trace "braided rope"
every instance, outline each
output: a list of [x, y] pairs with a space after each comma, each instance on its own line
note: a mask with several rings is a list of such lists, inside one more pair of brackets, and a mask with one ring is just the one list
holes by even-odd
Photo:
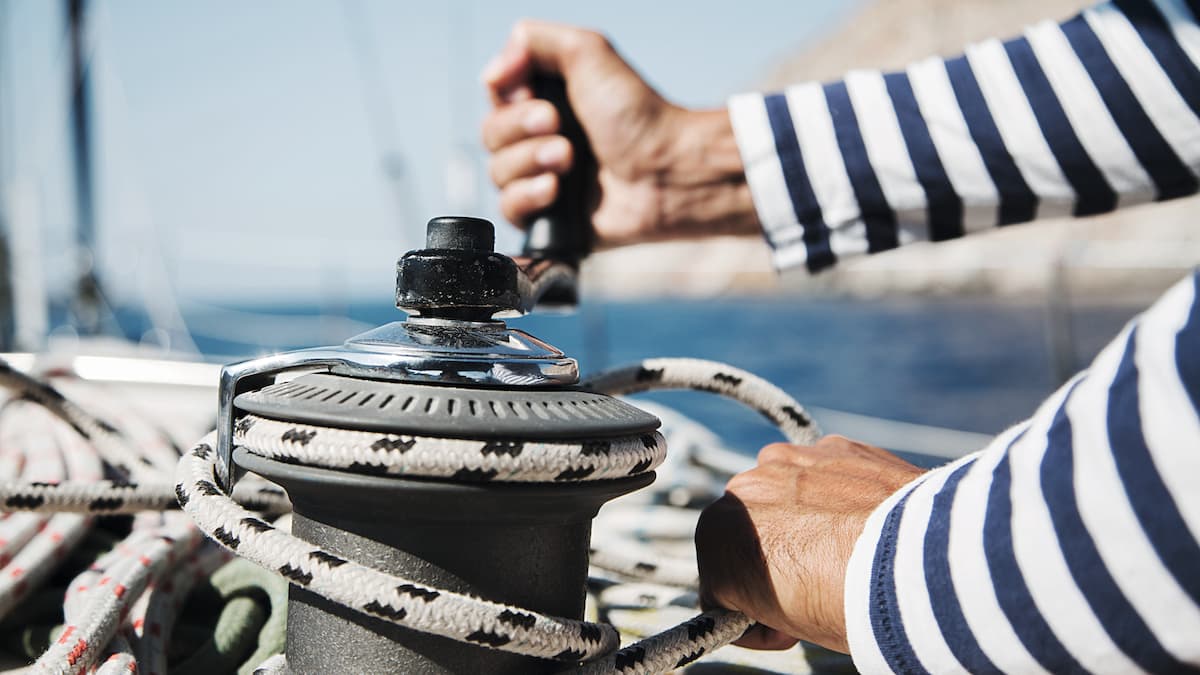
[[[122, 614], [118, 632], [112, 639], [105, 654], [100, 657], [97, 672], [121, 673], [123, 668], [137, 670], [139, 664], [143, 672], [153, 675], [166, 673], [166, 645], [162, 633], [162, 624], [173, 622], [175, 612], [172, 608], [167, 616], [151, 617], [152, 606], [161, 610], [164, 595], [174, 603], [176, 590], [170, 582], [177, 570], [171, 567], [177, 560], [189, 555], [188, 560], [194, 561], [201, 546], [210, 545], [209, 553], [219, 560], [227, 560], [227, 554], [201, 535], [185, 516], [177, 513], [151, 514], [155, 518], [145, 518], [135, 522], [134, 531], [152, 538], [155, 531], [169, 531], [176, 528], [184, 536], [166, 551], [165, 563], [151, 569], [145, 589]], [[116, 547], [118, 551], [126, 555], [133, 549], [127, 540]], [[83, 574], [74, 579], [75, 584], [82, 583]], [[182, 569], [190, 569], [193, 565], [185, 564]]]
[[[49, 576], [72, 548], [80, 542], [92, 524], [90, 518], [81, 515], [65, 513], [54, 515], [47, 520], [38, 519], [34, 534], [26, 540], [0, 571], [0, 616], [6, 615]], [[64, 477], [83, 479], [94, 479], [100, 477], [101, 465], [72, 434], [67, 433], [62, 424], [35, 407], [20, 411], [29, 419], [45, 416], [51, 430], [50, 434], [29, 434], [22, 437], [19, 445], [27, 456], [25, 464], [31, 475], [40, 476], [42, 480], [59, 480]]]
[[253, 671], [253, 675], [287, 675], [290, 671], [287, 665], [286, 657], [282, 654], [278, 654], [269, 658], [263, 662]]
[[153, 462], [138, 451], [112, 424], [92, 415], [65, 397], [55, 388], [17, 371], [8, 363], [0, 359], [0, 386], [19, 393], [24, 397], [38, 404], [74, 428], [78, 434], [91, 443], [104, 461], [128, 478], [138, 481], [148, 481], [160, 474], [154, 469]]
[[375, 433], [277, 421], [250, 415], [240, 419], [235, 429], [234, 442], [260, 455], [302, 464], [362, 473], [454, 479], [461, 481], [529, 482], [573, 482], [623, 478], [651, 471], [664, 461], [666, 451], [665, 439], [657, 432], [601, 441], [567, 442], [528, 442], [482, 441]]
[[[0, 425], [0, 441], [10, 459], [5, 463], [9, 471], [18, 471], [22, 485], [45, 483], [60, 480], [63, 476], [57, 446], [50, 437], [34, 437], [8, 424], [6, 416], [5, 423]], [[49, 517], [27, 513], [8, 513], [0, 523], [0, 567], [5, 567], [48, 522]], [[6, 412], [23, 413], [23, 418], [46, 414], [39, 407], [27, 402], [17, 401], [5, 407]]]
[[644, 556], [634, 556], [592, 547], [589, 551], [589, 563], [591, 567], [640, 581], [684, 588], [697, 588], [699, 583], [694, 562], [666, 559], [652, 560]]
[[[3, 509], [13, 513], [0, 523], [0, 561], [4, 560], [5, 552], [27, 527], [24, 520], [5, 525], [19, 516], [43, 513], [76, 513], [98, 515], [111, 515], [174, 510], [179, 508], [174, 484], [159, 477], [154, 482], [141, 484], [102, 480], [53, 482], [49, 481], [19, 482], [11, 481], [0, 483], [0, 503]], [[235, 500], [251, 509], [267, 513], [282, 513], [290, 508], [290, 504], [282, 490], [260, 478], [249, 476], [237, 485], [234, 496]], [[35, 523], [45, 519], [32, 516]]]
[[682, 389], [715, 393], [742, 403], [764, 416], [793, 444], [812, 445], [822, 436], [819, 427], [805, 409], [786, 392], [757, 375], [722, 363], [705, 360], [680, 358], [644, 359], [637, 364], [601, 373], [583, 382], [583, 387], [612, 395], [621, 395], [653, 390]]
[[104, 654], [103, 649], [118, 632], [129, 608], [142, 594], [153, 577], [157, 576], [170, 560], [195, 546], [199, 540], [198, 530], [187, 520], [177, 516], [166, 518], [160, 527], [136, 529], [124, 543], [105, 556], [103, 563], [72, 581], [75, 588], [99, 572], [100, 577], [95, 583], [81, 592], [77, 601], [68, 605], [66, 626], [59, 638], [37, 661], [32, 668], [33, 673], [52, 673], [66, 675], [91, 666]]
[[[162, 468], [177, 463], [177, 455], [166, 457], [170, 446], [146, 424], [129, 438], [107, 422], [87, 412], [51, 386], [22, 375], [0, 361], [0, 384], [21, 397], [5, 403], [5, 412], [17, 409], [20, 434], [0, 436], [10, 454], [2, 463], [8, 480], [0, 490], [0, 501], [6, 509], [54, 513], [50, 518], [30, 512], [8, 515], [2, 525], [25, 540], [14, 544], [15, 556], [0, 573], [0, 614], [8, 611], [41, 583], [82, 539], [96, 514], [156, 508], [172, 495], [173, 490], [147, 490], [118, 482], [100, 481], [106, 470], [169, 487]], [[136, 517], [131, 535], [70, 581], [64, 600], [65, 630], [29, 670], [40, 673], [136, 672], [137, 663], [132, 642], [138, 638], [129, 617], [131, 605], [138, 614], [148, 605], [142, 591], [181, 553], [206, 541], [185, 515], [147, 511]], [[23, 483], [10, 482], [15, 467], [20, 467]], [[39, 527], [31, 538], [23, 536], [30, 522]], [[113, 499], [129, 501], [125, 509], [114, 509]]]
[[406, 627], [466, 642], [542, 658], [576, 660], [605, 654], [617, 647], [617, 634], [612, 627], [547, 616], [513, 607], [435, 588], [357, 564], [279, 530], [232, 501], [215, 481], [215, 454], [210, 445], [212, 434], [181, 459], [177, 474], [179, 499], [184, 509], [207, 534], [240, 555], [288, 578], [291, 582], [348, 607]]
[[113, 637], [105, 654], [102, 658], [99, 666], [95, 667], [94, 671], [95, 675], [127, 675], [138, 672], [137, 660], [132, 652], [132, 648], [127, 637], [122, 635]]
[[130, 617], [135, 639], [133, 647], [136, 660], [142, 671], [153, 675], [167, 673], [167, 647], [180, 612], [188, 595], [197, 582], [209, 576], [233, 557], [228, 551], [216, 546], [207, 546], [187, 556], [178, 567], [170, 571], [164, 582], [153, 584], [142, 597], [147, 600], [145, 612], [139, 617], [136, 611]]
[[743, 614], [722, 610], [709, 610], [674, 627], [626, 647], [599, 660], [582, 666], [577, 672], [587, 675], [614, 673], [662, 673], [681, 667], [698, 659], [708, 652], [728, 644], [742, 636], [754, 623]]

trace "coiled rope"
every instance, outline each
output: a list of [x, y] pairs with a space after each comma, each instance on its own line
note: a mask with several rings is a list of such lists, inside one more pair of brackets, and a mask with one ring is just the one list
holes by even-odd
[[[618, 650], [618, 632], [610, 625], [549, 616], [432, 587], [357, 564], [275, 528], [252, 508], [279, 504], [261, 485], [250, 492], [261, 503], [242, 505], [219, 487], [211, 433], [178, 461], [172, 493], [202, 532], [232, 551], [324, 597], [386, 621], [471, 644], [575, 664], [579, 672], [662, 672], [685, 664], [739, 637], [751, 624], [742, 614], [720, 610], [708, 611], [649, 638]], [[238, 421], [234, 441], [254, 454], [341, 470], [470, 481], [577, 482], [636, 475], [653, 470], [664, 460], [667, 447], [658, 433], [601, 442], [523, 443], [519, 452], [501, 451], [494, 442], [407, 436], [280, 422], [247, 415]], [[796, 400], [762, 378], [724, 364], [689, 359], [653, 359], [595, 377], [583, 385], [597, 392], [616, 395], [658, 389], [691, 389], [712, 392], [742, 402], [770, 419], [791, 442], [810, 444], [820, 435], [816, 425]], [[0, 499], [8, 509], [117, 513], [163, 507], [164, 487], [154, 474], [145, 485], [63, 483], [58, 485], [1, 484]], [[62, 396], [43, 395], [39, 401], [78, 430], [88, 418], [78, 406], [62, 405]], [[592, 563], [606, 564], [619, 574], [634, 575], [647, 570], [620, 556], [597, 555]], [[0, 382], [21, 391], [33, 381], [0, 370]], [[660, 572], [673, 581], [694, 582], [694, 576], [677, 570]], [[286, 670], [286, 659], [274, 658], [262, 670], [277, 673]], [[89, 651], [69, 664], [73, 670], [92, 655]], [[113, 613], [111, 603], [93, 609], [107, 616]], [[90, 429], [116, 434], [93, 419]], [[38, 662], [61, 657], [53, 648]], [[659, 572], [657, 565], [641, 566]]]
[[[178, 458], [168, 439], [158, 438], [151, 442], [137, 442], [69, 400], [52, 387], [20, 373], [0, 361], [0, 384], [15, 394], [7, 406], [18, 406], [20, 415], [5, 416], [3, 430], [4, 461], [0, 462], [0, 477], [6, 478], [0, 499], [5, 511], [58, 511], [49, 517], [34, 513], [9, 513], [0, 520], [0, 535], [14, 557], [0, 559], [0, 616], [6, 615], [43, 582], [81, 541], [95, 523], [93, 514], [132, 510], [150, 502], [136, 494], [125, 504], [135, 479], [161, 485]], [[172, 564], [186, 554], [219, 552], [183, 514], [145, 511], [135, 517], [130, 535], [70, 581], [63, 601], [64, 629], [29, 670], [34, 673], [127, 672], [139, 662], [152, 668], [162, 663], [164, 651], [157, 649], [157, 658], [147, 652], [168, 638], [177, 613], [178, 603], [165, 601]], [[145, 632], [147, 616], [155, 620], [153, 635]], [[107, 473], [115, 476], [115, 480], [99, 481]], [[8, 420], [21, 422], [10, 431]], [[31, 521], [36, 526], [32, 537], [28, 536]], [[102, 492], [92, 494], [98, 484]]]

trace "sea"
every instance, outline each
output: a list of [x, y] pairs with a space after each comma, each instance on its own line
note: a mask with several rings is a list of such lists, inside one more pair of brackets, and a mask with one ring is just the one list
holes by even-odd
[[[694, 357], [725, 362], [767, 378], [806, 405], [902, 421], [993, 434], [1025, 418], [1072, 373], [1086, 365], [1142, 307], [1126, 304], [1094, 303], [1051, 311], [1045, 304], [974, 298], [915, 298], [864, 300], [837, 298], [727, 297], [703, 300], [662, 299], [640, 302], [585, 300], [573, 312], [535, 313], [508, 323], [541, 338], [578, 360], [585, 374], [651, 357]], [[385, 302], [358, 302], [335, 306], [252, 304], [185, 310], [184, 317], [198, 347], [212, 361], [229, 361], [274, 351], [337, 343], [359, 329], [402, 319], [403, 314]], [[668, 392], [645, 395], [711, 427], [732, 448], [750, 455], [780, 436], [762, 417], [724, 399], [705, 393]], [[321, 316], [323, 331], [298, 330], [296, 320]], [[143, 328], [128, 315], [121, 321], [134, 338]], [[854, 437], [854, 428], [825, 427], [825, 431]], [[238, 336], [241, 328], [254, 338]]]

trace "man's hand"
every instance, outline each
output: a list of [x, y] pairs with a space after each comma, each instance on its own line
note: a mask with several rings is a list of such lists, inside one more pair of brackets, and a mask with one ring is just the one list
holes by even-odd
[[848, 651], [843, 603], [845, 571], [855, 543], [872, 511], [895, 491], [921, 474], [922, 470], [881, 449], [836, 436], [827, 436], [811, 447], [780, 443], [769, 445], [759, 453], [757, 467], [732, 478], [724, 496], [704, 510], [697, 527], [696, 542], [703, 602], [740, 611], [761, 624], [736, 643], [758, 649], [784, 649], [801, 639], [843, 652]]
[[574, 27], [524, 20], [514, 27], [508, 43], [484, 70], [483, 80], [494, 106], [483, 122], [483, 142], [492, 155], [489, 168], [492, 180], [501, 190], [500, 207], [505, 217], [520, 227], [557, 197], [559, 177], [572, 166], [573, 150], [566, 138], [558, 134], [560, 118], [552, 104], [532, 97], [529, 81], [533, 71], [559, 75], [565, 80], [569, 100], [598, 161], [598, 177], [589, 191], [597, 245], [609, 246], [720, 233], [754, 234], [759, 228], [726, 111], [695, 112], [670, 104], [645, 83], [601, 35]]

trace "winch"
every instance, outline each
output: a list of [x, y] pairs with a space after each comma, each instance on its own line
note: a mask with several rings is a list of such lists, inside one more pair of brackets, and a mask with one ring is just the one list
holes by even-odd
[[[283, 423], [282, 442], [311, 443], [311, 426], [379, 433], [376, 445], [402, 455], [421, 439], [463, 439], [483, 458], [520, 459], [528, 444], [586, 442], [597, 445], [632, 438], [655, 445], [658, 419], [616, 398], [579, 389], [577, 363], [554, 347], [495, 318], [523, 313], [551, 286], [572, 281], [548, 263], [524, 267], [493, 251], [493, 224], [477, 218], [445, 217], [429, 221], [426, 248], [407, 253], [397, 263], [396, 304], [411, 316], [351, 338], [343, 346], [290, 352], [229, 366], [222, 371], [218, 463], [224, 487], [231, 488], [240, 469], [249, 470], [285, 487], [293, 504], [293, 534], [350, 560], [434, 586], [563, 617], [583, 618], [591, 518], [605, 501], [650, 483], [654, 473], [579, 483], [575, 474], [547, 476], [545, 482], [501, 482], [494, 480], [503, 468], [461, 468], [441, 479], [386, 476], [384, 467], [359, 461], [340, 470], [267, 457], [236, 446], [234, 435], [249, 417]], [[288, 663], [295, 672], [551, 672], [562, 664], [463, 644], [376, 619], [292, 585], [288, 621]], [[479, 636], [482, 645], [500, 637]]]

